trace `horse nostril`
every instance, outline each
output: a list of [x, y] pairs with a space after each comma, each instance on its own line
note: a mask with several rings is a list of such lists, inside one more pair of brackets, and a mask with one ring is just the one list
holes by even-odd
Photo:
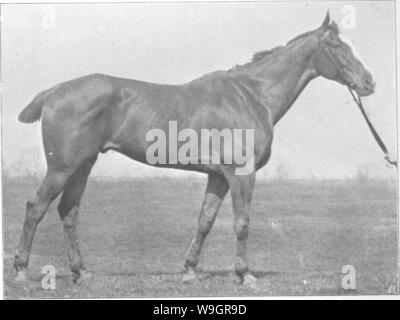
[[375, 82], [373, 81], [368, 80], [368, 81], [366, 80], [363, 87], [364, 87], [365, 90], [373, 92], [375, 91]]
[[366, 77], [364, 81], [364, 89], [372, 91], [374, 91], [375, 87], [375, 83], [372, 77]]

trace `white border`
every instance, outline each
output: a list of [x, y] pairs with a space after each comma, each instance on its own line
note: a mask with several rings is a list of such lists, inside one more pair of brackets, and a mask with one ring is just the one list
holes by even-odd
[[[284, 296], [262, 297], [196, 297], [158, 298], [130, 298], [106, 299], [109, 300], [175, 300], [219, 300], [223, 299], [235, 301], [240, 300], [279, 300], [283, 299], [288, 300], [400, 300], [400, 295], [351, 295], [345, 295], [343, 296]], [[264, 1], [241, 0], [178, 0], [170, 1], [130, 0], [119, 0], [115, 1], [99, 0], [86, 0], [82, 1], [76, 0], [63, 1], [45, 0], [41, 1], [29, 0], [20, 0], [6, 1], [0, 0], [0, 4], [26, 4], [47, 3], [51, 4], [64, 3], [124, 3], [135, 2], [139, 3], [148, 2], [164, 3], [171, 2], [262, 2]], [[1, 229], [0, 246], [0, 299], [4, 299], [3, 282], [3, 237], [2, 210], [3, 206], [2, 178], [2, 174], [0, 174], [0, 225]], [[395, 2], [396, 16], [396, 69], [397, 73], [396, 82], [397, 95], [396, 104], [399, 96], [399, 87], [400, 71], [398, 58], [397, 54], [400, 47], [399, 27], [400, 13], [396, 0], [380, 0], [385, 1]], [[400, 288], [400, 244], [399, 240], [400, 230], [399, 204], [400, 194], [400, 188], [398, 184], [397, 192], [398, 200], [397, 230], [398, 248], [397, 258], [398, 268], [398, 291]], [[400, 121], [400, 113], [397, 109], [397, 149], [399, 152], [399, 143], [400, 131], [399, 127]], [[325, 0], [310, 0], [313, 2], [362, 2], [362, 0], [357, 1], [335, 0], [331, 1]], [[286, 0], [266, 0], [263, 2], [310, 2], [310, 1], [300, 0], [284, 1]], [[1, 65], [0, 68], [0, 121], [2, 108], [1, 97]], [[2, 141], [0, 138], [0, 156], [2, 149]], [[0, 63], [1, 61], [1, 43], [0, 41]], [[397, 180], [399, 183], [399, 174], [397, 171]], [[78, 299], [81, 300], [93, 300], [91, 299]], [[0, 32], [1, 30], [1, 18], [0, 20]], [[1, 128], [1, 120], [0, 122], [0, 130]]]

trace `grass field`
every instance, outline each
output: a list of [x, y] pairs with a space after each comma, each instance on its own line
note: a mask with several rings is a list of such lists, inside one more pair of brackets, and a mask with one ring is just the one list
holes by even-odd
[[[15, 276], [12, 259], [22, 226], [26, 201], [36, 191], [38, 181], [23, 179], [3, 179], [3, 225], [5, 298], [34, 297], [139, 297], [204, 296], [332, 295], [393, 293], [397, 282], [397, 204], [395, 183], [384, 181], [351, 182], [335, 181], [311, 182], [306, 181], [257, 183], [254, 197], [249, 242], [249, 255], [251, 268], [259, 279], [257, 289], [234, 284], [233, 269], [235, 241], [233, 232], [230, 196], [226, 198], [211, 232], [204, 246], [199, 265], [200, 275], [198, 280], [185, 284], [181, 282], [184, 256], [194, 233], [206, 180], [174, 179], [159, 178], [116, 181], [91, 180], [82, 202], [79, 228], [81, 249], [87, 269], [95, 276], [79, 285], [71, 285], [62, 230], [54, 202], [38, 228], [32, 251], [29, 272], [30, 281], [28, 286], [17, 286], [12, 281]], [[48, 264], [55, 265], [57, 272], [56, 290], [42, 290], [41, 285], [41, 267]], [[353, 265], [356, 271], [356, 290], [342, 290], [342, 267], [346, 265]]]

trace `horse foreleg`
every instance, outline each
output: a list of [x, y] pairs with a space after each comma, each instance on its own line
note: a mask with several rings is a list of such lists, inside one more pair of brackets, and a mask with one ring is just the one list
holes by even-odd
[[227, 181], [224, 176], [212, 172], [208, 177], [208, 181], [205, 194], [198, 221], [196, 233], [187, 252], [185, 260], [185, 267], [187, 271], [183, 279], [186, 282], [195, 278], [195, 274], [194, 270], [198, 263], [200, 252], [206, 237], [211, 229], [222, 202], [229, 188]]
[[247, 243], [249, 232], [250, 208], [255, 179], [255, 173], [248, 175], [233, 175], [227, 176], [231, 190], [234, 219], [234, 231], [236, 235], [236, 247], [235, 268], [235, 272], [240, 282], [252, 285], [256, 280], [254, 276], [249, 272], [247, 252]]
[[64, 187], [66, 182], [71, 175], [71, 171], [57, 171], [50, 168], [47, 172], [43, 182], [38, 191], [34, 200], [32, 201], [28, 201], [26, 205], [26, 214], [23, 226], [23, 228], [19, 243], [15, 256], [14, 265], [17, 271], [17, 281], [21, 281], [26, 279], [26, 269], [28, 265], [33, 240], [37, 226], [43, 218], [46, 211], [51, 202], [57, 197]]
[[79, 209], [79, 205], [86, 186], [89, 175], [96, 158], [94, 158], [82, 165], [70, 178], [67, 183], [58, 207], [59, 215], [63, 223], [64, 235], [68, 249], [68, 257], [70, 268], [72, 272], [72, 279], [74, 283], [80, 278], [90, 277], [90, 274], [86, 272], [84, 266], [79, 248], [79, 242], [77, 233], [77, 229]]

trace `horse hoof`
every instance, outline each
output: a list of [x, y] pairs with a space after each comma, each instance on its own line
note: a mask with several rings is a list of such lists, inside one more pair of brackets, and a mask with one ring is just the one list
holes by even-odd
[[26, 270], [25, 269], [17, 271], [17, 275], [14, 280], [15, 283], [26, 283], [28, 280], [27, 273], [26, 275]]
[[247, 286], [253, 289], [257, 289], [257, 278], [250, 273], [246, 273], [243, 278], [243, 285]]
[[78, 285], [83, 284], [81, 283], [93, 277], [93, 275], [92, 273], [85, 270], [80, 270], [79, 273], [75, 272], [72, 272], [72, 283]]
[[257, 289], [257, 278], [250, 273], [245, 273], [247, 274], [240, 274], [242, 275], [236, 274], [235, 280], [235, 283], [249, 287], [253, 289]]
[[188, 268], [187, 272], [184, 275], [182, 281], [183, 283], [187, 283], [192, 281], [196, 279], [196, 275], [195, 271], [191, 268]]

